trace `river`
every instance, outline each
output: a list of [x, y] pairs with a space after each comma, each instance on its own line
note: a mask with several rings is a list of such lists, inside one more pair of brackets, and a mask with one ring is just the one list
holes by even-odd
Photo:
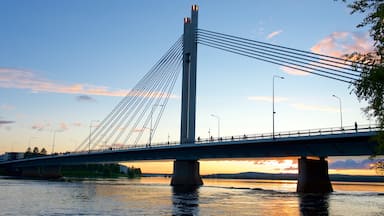
[[56, 181], [12, 179], [1, 177], [0, 182], [0, 215], [205, 215], [324, 215], [345, 215], [351, 216], [355, 215], [374, 216], [384, 215], [384, 183], [351, 183], [333, 182], [334, 192], [328, 195], [300, 195], [295, 193], [296, 181], [229, 180], [223, 179], [204, 179], [205, 185], [196, 190], [186, 192], [175, 190], [169, 185], [170, 179], [158, 177], [147, 177], [139, 179], [74, 179], [66, 181]]

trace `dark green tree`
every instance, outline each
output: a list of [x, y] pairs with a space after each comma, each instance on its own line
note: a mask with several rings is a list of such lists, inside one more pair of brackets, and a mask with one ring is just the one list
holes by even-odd
[[38, 147], [34, 147], [33, 150], [33, 154], [39, 154], [39, 150]]
[[47, 152], [45, 148], [42, 148], [40, 152], [40, 154], [45, 155], [47, 154]]
[[32, 153], [31, 147], [28, 147], [25, 153], [30, 153], [28, 154]]
[[[352, 86], [352, 90], [357, 96], [359, 100], [363, 100], [368, 102], [368, 106], [363, 109], [369, 118], [374, 118], [380, 126], [380, 132], [376, 138], [379, 143], [377, 151], [378, 154], [384, 153], [384, 0], [355, 0], [347, 5], [351, 10], [351, 14], [358, 13], [362, 13], [366, 15], [362, 22], [356, 26], [359, 28], [362, 27], [370, 27], [370, 35], [374, 41], [374, 50], [370, 53], [351, 53], [346, 56], [357, 62], [353, 66], [355, 69], [360, 68], [362, 69], [361, 76]], [[347, 2], [347, 0], [342, 1]]]

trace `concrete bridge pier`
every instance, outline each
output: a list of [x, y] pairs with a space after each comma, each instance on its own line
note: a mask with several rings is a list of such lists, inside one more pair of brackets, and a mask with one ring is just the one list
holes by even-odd
[[[181, 119], [180, 142], [182, 144], [193, 144], [195, 141], [196, 103], [196, 94], [197, 60], [197, 40], [196, 40], [198, 25], [198, 5], [192, 5], [191, 16], [184, 19], [183, 50], [183, 63], [182, 84]], [[195, 187], [203, 184], [199, 170], [199, 162], [196, 160], [186, 160], [176, 159], [174, 162], [174, 167], [173, 176], [171, 182], [171, 186]]]
[[328, 163], [323, 156], [319, 160], [313, 159], [308, 159], [305, 157], [300, 157], [298, 165], [299, 172], [298, 176], [297, 191], [299, 193], [327, 193], [334, 192], [329, 178], [328, 171]]
[[203, 182], [200, 175], [199, 162], [196, 160], [175, 160], [174, 162], [173, 175], [171, 180], [171, 184], [172, 186], [183, 187], [197, 187], [203, 185]]

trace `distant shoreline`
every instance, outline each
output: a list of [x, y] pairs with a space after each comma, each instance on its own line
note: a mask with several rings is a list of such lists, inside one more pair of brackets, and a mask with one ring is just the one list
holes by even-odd
[[[266, 173], [252, 172], [243, 172], [245, 173], [227, 174], [218, 174], [202, 175], [201, 178], [220, 179], [245, 179], [266, 180], [297, 180], [297, 174], [283, 174], [285, 173], [277, 174]], [[374, 176], [354, 175], [334, 174], [330, 174], [330, 180], [337, 182], [373, 182], [384, 183], [384, 176]], [[144, 173], [141, 177], [165, 177], [169, 178], [172, 177], [172, 174], [162, 174]]]

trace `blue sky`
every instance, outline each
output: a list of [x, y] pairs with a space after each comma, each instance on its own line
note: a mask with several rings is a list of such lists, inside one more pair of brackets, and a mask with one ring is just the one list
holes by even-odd
[[[199, 24], [200, 28], [309, 51], [318, 51], [326, 54], [339, 55], [347, 52], [368, 50], [370, 42], [366, 29], [357, 29], [356, 25], [364, 18], [359, 14], [351, 15], [345, 4], [339, 1], [306, 1], [302, 0], [246, 1], [128, 1], [74, 0], [60, 1], [38, 0], [1, 0], [0, 5], [0, 95], [0, 152], [11, 151], [24, 151], [29, 145], [43, 147], [51, 150], [53, 131], [57, 131], [54, 145], [57, 151], [73, 150], [89, 133], [89, 125], [92, 120], [102, 120], [122, 98], [179, 37], [183, 31], [183, 18], [190, 15], [191, 4], [199, 4]], [[276, 66], [202, 46], [198, 46], [197, 125], [196, 136], [208, 137], [208, 131], [217, 135], [217, 122], [210, 114], [221, 116], [221, 135], [225, 136], [268, 132], [272, 130], [271, 96], [273, 75], [285, 76], [285, 80], [276, 80], [275, 86], [276, 104], [276, 131], [331, 127], [340, 127], [339, 104], [332, 94], [339, 96], [342, 100], [344, 125], [365, 124], [371, 122], [360, 112], [365, 103], [359, 103], [346, 84], [312, 75], [292, 75]], [[159, 127], [155, 141], [166, 141], [169, 135], [171, 140], [179, 140], [180, 99], [171, 99]], [[180, 76], [173, 94], [181, 95]]]

